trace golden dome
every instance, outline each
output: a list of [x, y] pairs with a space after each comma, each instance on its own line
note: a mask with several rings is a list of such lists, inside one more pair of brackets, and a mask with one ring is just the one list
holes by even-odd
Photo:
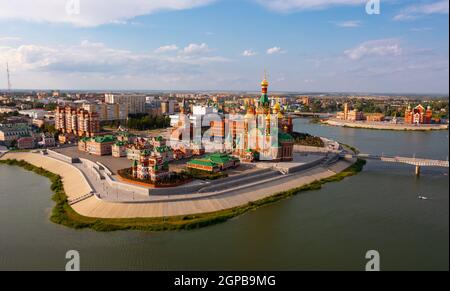
[[278, 102], [274, 105], [273, 110], [276, 112], [280, 112], [281, 108], [280, 104]]
[[270, 120], [271, 118], [270, 114], [267, 114], [266, 116], [266, 120]]
[[261, 86], [269, 86], [269, 81], [268, 83], [267, 79], [265, 79], [261, 82]]

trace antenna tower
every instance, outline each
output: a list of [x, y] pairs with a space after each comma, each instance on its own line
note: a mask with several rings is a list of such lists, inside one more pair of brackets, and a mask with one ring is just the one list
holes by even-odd
[[11, 93], [12, 86], [11, 85], [10, 76], [9, 63], [6, 64], [7, 81], [7, 87], [8, 93]]

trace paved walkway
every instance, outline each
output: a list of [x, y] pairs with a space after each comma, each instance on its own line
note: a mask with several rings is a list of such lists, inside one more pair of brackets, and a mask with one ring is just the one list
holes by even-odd
[[[223, 210], [247, 204], [273, 195], [277, 193], [305, 185], [315, 181], [332, 176], [348, 167], [350, 163], [341, 161], [333, 165], [331, 169], [320, 167], [316, 167], [303, 172], [288, 175], [281, 180], [269, 181], [263, 184], [259, 183], [247, 187], [229, 190], [220, 195], [211, 195], [211, 193], [202, 193], [203, 197], [182, 201], [170, 201], [160, 202], [156, 201], [143, 203], [114, 203], [101, 200], [96, 197], [92, 197], [72, 206], [75, 211], [84, 216], [103, 218], [129, 218], [152, 217], [162, 217], [205, 213]], [[1, 159], [11, 159], [24, 160], [32, 164], [62, 176], [65, 189], [69, 199], [75, 199], [90, 192], [92, 188], [81, 171], [74, 166], [58, 160], [38, 154], [28, 153], [8, 153]], [[92, 187], [101, 189], [101, 185], [98, 180], [90, 178]], [[162, 197], [155, 197], [156, 200]]]

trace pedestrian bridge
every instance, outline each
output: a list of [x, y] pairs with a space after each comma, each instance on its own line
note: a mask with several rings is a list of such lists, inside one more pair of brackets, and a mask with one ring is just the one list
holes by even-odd
[[427, 159], [412, 157], [414, 158], [406, 157], [398, 157], [373, 155], [369, 154], [359, 154], [355, 155], [347, 154], [341, 154], [342, 157], [349, 158], [358, 158], [366, 160], [376, 160], [389, 163], [408, 164], [416, 167], [416, 175], [420, 175], [421, 167], [436, 167], [449, 168], [449, 160], [439, 160]]

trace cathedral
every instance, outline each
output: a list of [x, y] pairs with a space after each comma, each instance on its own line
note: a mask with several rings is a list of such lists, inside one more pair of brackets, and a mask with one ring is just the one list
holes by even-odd
[[430, 106], [428, 106], [426, 110], [420, 103], [419, 105], [412, 109], [410, 105], [407, 108], [405, 114], [405, 123], [410, 124], [429, 124], [432, 122], [433, 112]]
[[293, 155], [294, 141], [291, 135], [293, 131], [293, 125], [292, 118], [288, 118], [283, 115], [279, 101], [271, 109], [268, 93], [269, 83], [265, 77], [261, 84], [261, 97], [255, 100], [251, 100], [246, 106], [247, 111], [243, 121], [243, 128], [241, 134], [237, 134], [234, 151], [234, 155], [239, 156], [243, 161], [252, 162], [256, 160], [277, 162], [293, 160]]
[[[227, 152], [239, 158], [244, 162], [265, 161], [281, 162], [293, 160], [294, 139], [291, 134], [293, 133], [293, 123], [292, 118], [284, 116], [279, 102], [271, 106], [268, 94], [269, 83], [266, 77], [261, 83], [261, 97], [247, 100], [245, 106], [246, 111], [242, 114], [233, 113], [228, 115], [219, 114], [220, 118], [216, 121], [211, 121], [207, 130], [208, 136], [202, 136], [201, 145], [204, 151], [212, 153], [219, 152]], [[191, 146], [195, 144], [194, 139], [194, 125], [185, 111], [187, 106], [182, 106], [179, 119], [171, 136], [171, 140], [180, 143], [183, 139], [183, 134], [190, 135], [189, 141]]]

